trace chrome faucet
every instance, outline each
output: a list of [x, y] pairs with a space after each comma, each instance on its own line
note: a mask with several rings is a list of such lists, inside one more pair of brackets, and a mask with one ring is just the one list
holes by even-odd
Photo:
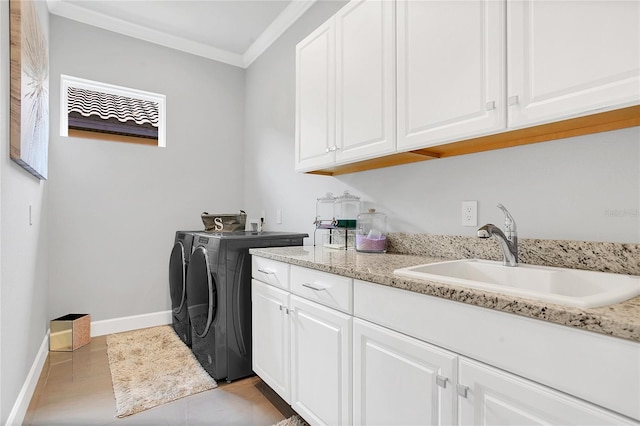
[[513, 267], [518, 266], [518, 244], [515, 221], [509, 212], [500, 202], [497, 207], [503, 211], [505, 215], [505, 234], [499, 228], [492, 224], [487, 224], [478, 229], [477, 234], [478, 238], [490, 238], [491, 236], [495, 236], [499, 242], [503, 252], [503, 265]]

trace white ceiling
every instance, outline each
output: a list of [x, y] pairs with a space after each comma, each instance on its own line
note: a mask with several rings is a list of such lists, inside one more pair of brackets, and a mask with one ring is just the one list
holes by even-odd
[[248, 66], [317, 0], [46, 0], [50, 13], [98, 27], [244, 68]]

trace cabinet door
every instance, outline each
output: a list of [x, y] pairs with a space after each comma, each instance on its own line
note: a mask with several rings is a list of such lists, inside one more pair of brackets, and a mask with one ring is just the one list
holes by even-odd
[[288, 301], [289, 293], [256, 280], [252, 280], [252, 368], [254, 372], [286, 401], [290, 403], [290, 324], [288, 312]]
[[629, 419], [615, 414], [598, 407], [522, 378], [471, 360], [460, 358], [459, 368], [460, 395], [458, 400], [459, 408], [459, 424], [464, 425], [566, 425], [607, 425], [638, 424]]
[[352, 317], [334, 310], [295, 296], [291, 296], [291, 402], [292, 408], [313, 425], [348, 425], [352, 423], [351, 414], [351, 359]]
[[505, 0], [421, 1], [399, 0], [397, 4], [398, 48], [398, 150], [433, 146], [441, 143], [495, 132], [506, 127], [505, 82]]
[[336, 35], [336, 142], [337, 146], [336, 157], [337, 163], [359, 160], [394, 152], [396, 147], [395, 140], [395, 9], [393, 1], [368, 0], [355, 0], [350, 2], [335, 15]]
[[296, 46], [296, 113], [295, 148], [295, 164], [296, 170], [303, 171], [332, 164], [335, 160], [334, 152], [328, 152], [335, 148], [335, 32], [332, 20], [321, 26]]
[[382, 327], [354, 318], [354, 425], [455, 425], [455, 393], [457, 356], [420, 341]]
[[526, 1], [509, 1], [508, 22], [508, 65], [509, 127], [519, 127], [632, 105], [640, 103], [640, 1]]

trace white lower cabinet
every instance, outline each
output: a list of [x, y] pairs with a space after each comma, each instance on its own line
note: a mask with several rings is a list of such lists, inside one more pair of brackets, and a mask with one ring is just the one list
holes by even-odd
[[450, 425], [455, 423], [456, 396], [455, 392], [457, 356], [416, 339], [356, 318], [354, 322], [354, 425]]
[[[354, 317], [372, 322], [383, 328], [448, 351], [458, 359], [457, 382], [452, 379], [451, 384], [456, 391], [457, 423], [464, 425], [509, 425], [540, 424], [557, 425], [640, 424], [639, 400], [640, 345], [633, 342], [523, 317], [367, 282], [354, 280]], [[356, 355], [354, 362], [354, 372], [362, 368]], [[356, 339], [354, 351], [357, 355], [359, 344]], [[358, 380], [354, 394], [358, 393]], [[391, 396], [394, 390], [387, 390]]]
[[291, 296], [290, 312], [291, 318], [291, 407], [310, 423], [316, 425], [351, 425], [351, 342], [352, 316], [295, 296]]
[[637, 402], [640, 391], [640, 344], [403, 290], [273, 261], [267, 265], [254, 265], [252, 288], [253, 370], [311, 425], [539, 425], [640, 425], [640, 408]]
[[283, 262], [267, 261], [254, 256], [252, 274], [252, 342], [253, 346], [252, 363], [254, 372], [286, 401], [311, 425], [352, 425], [352, 337], [353, 281], [349, 278], [289, 265]]
[[459, 402], [459, 425], [577, 425], [575, 426], [638, 424], [631, 420], [599, 408], [593, 405], [525, 379], [488, 366], [485, 364], [461, 358], [459, 364], [460, 397]]
[[253, 371], [288, 403], [290, 403], [290, 328], [288, 310], [290, 293], [254, 279], [252, 283], [252, 365]]

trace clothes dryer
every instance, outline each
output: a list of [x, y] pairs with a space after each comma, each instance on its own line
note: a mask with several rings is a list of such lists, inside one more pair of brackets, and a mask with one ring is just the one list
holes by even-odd
[[186, 345], [191, 346], [191, 330], [187, 307], [186, 279], [188, 268], [190, 254], [192, 249], [193, 235], [195, 231], [177, 231], [175, 235], [174, 245], [171, 252], [169, 264], [169, 287], [171, 300], [172, 316], [172, 324], [176, 333]]
[[189, 317], [191, 323], [192, 351], [205, 370], [216, 380], [225, 379], [229, 382], [253, 374], [251, 364], [251, 260], [248, 248], [293, 246], [301, 246], [307, 234], [276, 232], [244, 232], [208, 233], [203, 232], [194, 234], [193, 247], [187, 275], [187, 302]]

